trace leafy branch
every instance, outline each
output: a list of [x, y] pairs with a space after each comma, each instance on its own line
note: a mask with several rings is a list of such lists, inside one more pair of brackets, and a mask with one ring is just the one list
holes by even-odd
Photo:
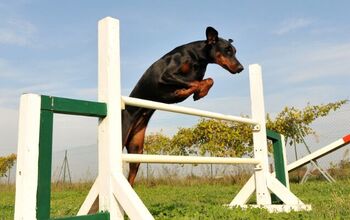
[[15, 154], [11, 154], [11, 155], [4, 157], [0, 157], [0, 177], [2, 177], [6, 176], [6, 172], [13, 166], [15, 161], [16, 161], [17, 156]]
[[[145, 140], [145, 152], [151, 153], [186, 155], [194, 154], [197, 155], [204, 155], [208, 154], [212, 156], [219, 156], [240, 157], [243, 155], [253, 155], [252, 131], [252, 127], [246, 124], [210, 119], [200, 119], [196, 125], [190, 128], [179, 128], [178, 132], [173, 137], [169, 137], [159, 132], [148, 135]], [[290, 145], [294, 145], [296, 152], [296, 144], [305, 142], [304, 139], [307, 135], [312, 135], [317, 134], [310, 125], [318, 118], [327, 116], [331, 111], [335, 111], [348, 102], [348, 100], [342, 100], [336, 102], [318, 105], [310, 105], [309, 103], [302, 109], [298, 109], [294, 107], [286, 107], [273, 119], [267, 113], [266, 127], [284, 135], [287, 141]]]

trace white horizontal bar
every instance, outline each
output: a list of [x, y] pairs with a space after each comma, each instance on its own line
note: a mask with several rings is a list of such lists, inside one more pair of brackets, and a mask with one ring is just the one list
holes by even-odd
[[232, 121], [240, 122], [249, 124], [254, 125], [258, 125], [259, 123], [249, 118], [238, 117], [236, 116], [228, 115], [201, 110], [196, 109], [187, 107], [183, 107], [181, 106], [162, 103], [151, 101], [134, 98], [130, 97], [122, 96], [122, 101], [127, 105], [147, 108], [151, 109], [155, 109], [172, 112], [193, 115], [198, 116], [218, 119]]
[[345, 142], [343, 138], [341, 138], [322, 148], [300, 159], [296, 161], [291, 163], [292, 164], [287, 165], [287, 170], [290, 171], [294, 170], [308, 163], [312, 160], [315, 160], [328, 154], [348, 144], [349, 144], [349, 142]]
[[160, 163], [175, 164], [173, 163], [182, 164], [259, 164], [260, 162], [261, 161], [253, 158], [241, 158], [219, 157], [211, 157], [189, 156], [181, 156], [159, 155], [153, 155], [131, 154], [122, 154], [122, 159], [124, 162], [133, 163], [140, 163], [138, 162], [147, 163]]

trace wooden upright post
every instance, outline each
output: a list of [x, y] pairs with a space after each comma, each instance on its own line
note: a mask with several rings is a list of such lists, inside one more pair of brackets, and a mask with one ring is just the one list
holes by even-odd
[[265, 112], [263, 92], [263, 87], [261, 70], [261, 66], [257, 64], [249, 65], [250, 90], [252, 119], [259, 122], [259, 127], [255, 128], [253, 133], [254, 151], [254, 158], [260, 160], [261, 162], [255, 169], [254, 173], [256, 186], [256, 199], [258, 205], [262, 205], [271, 204], [271, 197], [267, 187], [267, 183], [266, 179], [268, 175], [270, 175], [269, 171], [268, 158], [268, 154], [265, 121]]

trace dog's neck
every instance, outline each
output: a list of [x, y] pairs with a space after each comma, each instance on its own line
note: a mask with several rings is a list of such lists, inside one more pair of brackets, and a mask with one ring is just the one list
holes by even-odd
[[191, 57], [195, 60], [197, 60], [200, 64], [205, 65], [210, 64], [208, 63], [213, 63], [216, 61], [214, 60], [215, 52], [213, 46], [207, 44], [207, 41], [203, 40], [205, 41], [200, 41], [192, 42], [191, 44], [193, 45], [192, 50]]
[[186, 47], [186, 53], [191, 57], [192, 61], [205, 68], [208, 64], [213, 63], [215, 63], [215, 46], [208, 44], [206, 40], [201, 40], [203, 41], [196, 41], [177, 47], [167, 54], [162, 57], [163, 58], [169, 55], [170, 54], [174, 54], [177, 50], [181, 51], [183, 47]]

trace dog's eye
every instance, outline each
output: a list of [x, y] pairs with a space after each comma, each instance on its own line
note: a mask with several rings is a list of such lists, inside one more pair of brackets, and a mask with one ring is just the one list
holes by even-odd
[[226, 48], [226, 51], [227, 55], [232, 55], [233, 53], [233, 51], [231, 47], [227, 47], [229, 48]]

